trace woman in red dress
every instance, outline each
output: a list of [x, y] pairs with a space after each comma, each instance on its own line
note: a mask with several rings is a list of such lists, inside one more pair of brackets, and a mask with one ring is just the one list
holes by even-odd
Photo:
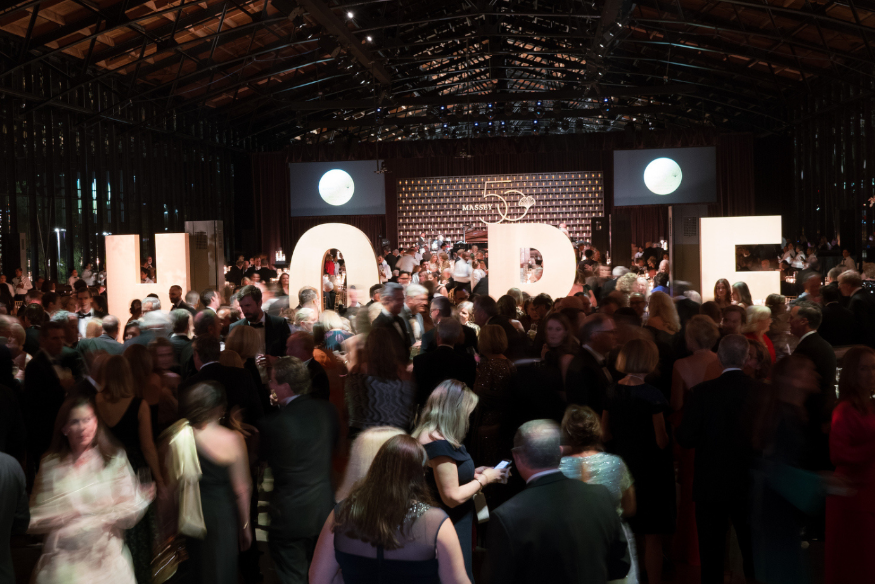
[[836, 476], [846, 480], [849, 488], [848, 496], [828, 496], [826, 511], [826, 584], [842, 584], [870, 579], [875, 575], [875, 475], [875, 405], [872, 400], [875, 389], [875, 351], [867, 347], [854, 347], [844, 355], [839, 386], [839, 401], [833, 413], [830, 434], [830, 452], [832, 461], [836, 467]]

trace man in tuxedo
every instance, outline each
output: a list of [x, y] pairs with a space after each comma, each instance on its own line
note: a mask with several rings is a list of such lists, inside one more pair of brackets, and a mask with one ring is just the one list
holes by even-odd
[[428, 290], [423, 286], [416, 284], [410, 284], [405, 291], [405, 305], [402, 311], [402, 316], [409, 325], [409, 330], [413, 335], [414, 342], [421, 341], [425, 323], [423, 315], [428, 305]]
[[[426, 353], [436, 350], [438, 345], [436, 341], [437, 325], [445, 318], [452, 318], [452, 305], [447, 297], [441, 296], [435, 296], [430, 305], [430, 316], [435, 326], [422, 335], [421, 353]], [[477, 334], [473, 328], [466, 326], [461, 326], [464, 340], [455, 344], [454, 348], [456, 352], [467, 354], [473, 352], [477, 352]]]
[[836, 400], [835, 393], [837, 360], [833, 347], [817, 333], [822, 316], [819, 306], [808, 302], [803, 302], [792, 307], [789, 320], [790, 332], [800, 340], [793, 353], [809, 358], [818, 372], [820, 391], [809, 395], [805, 403], [807, 414], [805, 459], [803, 463], [804, 467], [816, 471], [831, 469], [828, 435], [823, 431], [823, 427], [828, 427]]
[[207, 288], [201, 293], [200, 298], [201, 305], [204, 310], [210, 310], [216, 313], [221, 306], [222, 296], [213, 288]]
[[526, 584], [534, 582], [602, 584], [625, 577], [631, 566], [629, 549], [612, 497], [606, 487], [568, 478], [559, 470], [561, 453], [559, 428], [555, 422], [548, 420], [534, 420], [521, 425], [514, 438], [513, 457], [517, 472], [526, 482], [526, 489], [491, 512], [487, 541], [487, 550], [483, 571], [483, 581], [488, 584]]
[[864, 344], [866, 337], [861, 325], [857, 320], [853, 313], [841, 304], [842, 298], [841, 292], [836, 283], [831, 283], [821, 288], [821, 296], [823, 301], [822, 321], [817, 333], [833, 347], [860, 344]]
[[724, 546], [730, 519], [735, 529], [743, 560], [745, 576], [752, 581], [754, 576], [753, 570], [749, 500], [749, 476], [752, 459], [752, 448], [746, 422], [752, 417], [751, 404], [757, 391], [754, 380], [742, 372], [748, 353], [749, 343], [742, 335], [731, 334], [723, 338], [718, 346], [718, 356], [724, 369], [721, 376], [693, 387], [689, 399], [685, 405], [683, 420], [676, 434], [678, 443], [683, 447], [696, 449], [693, 489], [700, 555], [702, 584], [722, 584], [724, 580]]
[[40, 335], [41, 327], [46, 319], [46, 314], [43, 307], [38, 304], [31, 304], [25, 308], [23, 315], [23, 325], [25, 329], [25, 342], [23, 346], [24, 351], [33, 357], [40, 349]]
[[842, 273], [838, 278], [839, 288], [843, 296], [848, 297], [848, 308], [859, 323], [866, 335], [866, 344], [870, 346], [875, 345], [875, 297], [868, 291], [862, 288], [862, 277], [855, 271], [849, 270]]
[[262, 428], [264, 454], [273, 473], [274, 485], [270, 505], [269, 550], [282, 584], [307, 584], [308, 570], [319, 534], [334, 505], [334, 492], [331, 480], [333, 451], [338, 441], [338, 417], [334, 406], [327, 401], [310, 397], [310, 375], [303, 363], [295, 357], [284, 357], [277, 360], [272, 367], [269, 385], [274, 399], [281, 409], [264, 421]]
[[41, 457], [49, 448], [53, 434], [55, 419], [66, 396], [66, 392], [74, 386], [74, 379], [72, 375], [62, 373], [61, 357], [65, 344], [67, 333], [65, 325], [55, 321], [51, 321], [42, 326], [40, 342], [41, 349], [26, 366], [24, 391], [22, 404], [28, 436], [27, 451], [31, 470], [36, 470]]
[[466, 384], [469, 388], [473, 388], [476, 375], [476, 362], [471, 354], [457, 352], [454, 348], [455, 344], [463, 339], [462, 326], [458, 320], [452, 317], [441, 318], [436, 328], [435, 342], [438, 348], [428, 353], [422, 353], [413, 358], [413, 370], [417, 387], [417, 403], [421, 405], [425, 403], [431, 393], [439, 383], [448, 379], [456, 379]]
[[[206, 337], [215, 338], [218, 342], [220, 338], [221, 326], [217, 314], [210, 311], [204, 310], [195, 315], [194, 324], [194, 339]], [[197, 372], [194, 363], [194, 352], [190, 341], [182, 347], [179, 358], [180, 372], [183, 381]]]
[[183, 298], [183, 291], [181, 287], [177, 285], [172, 285], [169, 290], [169, 297], [171, 302], [171, 306], [170, 310], [183, 309], [194, 315], [196, 311], [194, 308], [186, 303]]
[[25, 476], [18, 461], [10, 455], [0, 452], [0, 582], [16, 582], [10, 550], [10, 539], [12, 534], [22, 534], [26, 532], [29, 526], [30, 518]]
[[472, 291], [472, 295], [479, 296], [483, 296], [488, 295], [489, 291], [489, 278], [488, 274], [480, 279], [474, 287]]
[[203, 336], [195, 339], [192, 344], [194, 364], [198, 372], [189, 378], [180, 385], [179, 392], [200, 382], [209, 381], [218, 383], [224, 387], [227, 401], [227, 412], [231, 413], [235, 408], [240, 408], [242, 422], [257, 427], [262, 419], [264, 414], [254, 383], [250, 374], [243, 369], [221, 365], [219, 361], [221, 351], [218, 339], [210, 336]]
[[94, 309], [92, 302], [92, 294], [89, 288], [85, 287], [80, 289], [75, 293], [78, 306], [78, 310], [76, 314], [78, 318], [78, 330], [79, 338], [86, 338], [86, 329], [88, 321], [92, 318], [101, 318], [103, 314]]
[[77, 345], [77, 349], [81, 356], [91, 352], [102, 351], [112, 355], [121, 355], [124, 350], [124, 346], [117, 339], [119, 331], [120, 323], [118, 318], [112, 315], [106, 315], [102, 321], [102, 334], [96, 338], [81, 338]]
[[231, 267], [225, 275], [225, 280], [231, 283], [235, 286], [240, 286], [241, 283], [244, 276], [244, 260], [238, 259], [234, 266]]
[[298, 331], [290, 335], [287, 341], [286, 355], [300, 360], [306, 368], [310, 376], [310, 390], [309, 395], [314, 398], [328, 400], [330, 396], [330, 386], [328, 377], [325, 370], [320, 363], [313, 358], [315, 343], [313, 335], [304, 331]]
[[372, 328], [389, 328], [395, 331], [400, 337], [404, 343], [404, 346], [410, 348], [413, 344], [413, 338], [410, 330], [410, 326], [400, 315], [404, 306], [405, 301], [404, 290], [400, 284], [390, 282], [383, 287], [380, 293], [380, 301], [382, 305], [382, 311], [372, 323]]
[[176, 363], [181, 364], [183, 355], [191, 343], [191, 339], [188, 337], [188, 333], [190, 325], [191, 314], [186, 309], [176, 309], [171, 312], [172, 333], [170, 339], [174, 352]]
[[252, 326], [263, 340], [262, 345], [264, 355], [281, 356], [285, 355], [286, 347], [286, 342], [290, 334], [289, 327], [284, 318], [271, 316], [264, 313], [261, 308], [262, 304], [262, 293], [258, 287], [250, 285], [239, 290], [239, 306], [244, 318], [232, 324], [230, 328], [232, 330], [238, 326]]
[[489, 324], [500, 326], [504, 330], [508, 340], [508, 349], [504, 356], [510, 359], [519, 359], [524, 357], [526, 352], [526, 337], [518, 332], [511, 324], [508, 318], [498, 314], [497, 304], [495, 300], [489, 296], [478, 296], [474, 302], [473, 315], [475, 324], [482, 328]]
[[607, 357], [616, 345], [616, 327], [612, 318], [603, 314], [596, 314], [588, 318], [580, 330], [579, 337], [582, 344], [581, 349], [571, 362], [568, 368], [566, 384], [568, 403], [589, 406], [600, 415], [603, 411], [608, 390], [614, 381], [608, 368]]

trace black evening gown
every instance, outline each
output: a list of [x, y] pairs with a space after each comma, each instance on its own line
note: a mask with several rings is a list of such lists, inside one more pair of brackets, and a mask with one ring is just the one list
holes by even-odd
[[[125, 531], [125, 543], [129, 549], [133, 563], [135, 576], [138, 584], [151, 584], [152, 576], [151, 569], [154, 535], [157, 530], [157, 522], [153, 505], [150, 505], [145, 515], [134, 527]], [[131, 401], [127, 409], [115, 426], [108, 428], [114, 437], [121, 443], [125, 450], [130, 464], [134, 471], [143, 468], [148, 468], [148, 464], [143, 454], [139, 436], [139, 421], [138, 416], [143, 399], [134, 397]]]
[[238, 544], [239, 523], [234, 492], [231, 484], [229, 467], [217, 464], [199, 452], [198, 457], [201, 467], [202, 475], [199, 483], [202, 508], [207, 533], [203, 540], [188, 538], [185, 545], [191, 561], [192, 582], [200, 584], [238, 584]]
[[[453, 523], [459, 539], [465, 562], [466, 571], [470, 580], [473, 582], [472, 554], [473, 540], [472, 535], [474, 511], [473, 498], [454, 508], [447, 507], [442, 501], [436, 484], [433, 470], [429, 468], [427, 479], [435, 500], [441, 502], [441, 507], [447, 514]], [[442, 456], [450, 458], [457, 464], [459, 482], [460, 486], [474, 480], [476, 468], [472, 459], [463, 445], [457, 450], [447, 440], [439, 440], [423, 445], [430, 460]]]

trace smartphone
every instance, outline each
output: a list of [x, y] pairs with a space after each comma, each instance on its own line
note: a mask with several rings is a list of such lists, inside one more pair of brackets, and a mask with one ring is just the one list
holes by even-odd
[[494, 468], [497, 470], [502, 470], [509, 467], [512, 463], [512, 461], [510, 460], [504, 460], [497, 464]]

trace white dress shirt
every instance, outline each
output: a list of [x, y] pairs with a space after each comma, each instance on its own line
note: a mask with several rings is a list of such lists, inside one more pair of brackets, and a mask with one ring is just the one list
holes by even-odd
[[27, 276], [22, 276], [21, 278], [17, 277], [13, 278], [13, 283], [15, 287], [15, 295], [25, 295], [27, 291], [33, 288], [33, 286], [30, 280]]

